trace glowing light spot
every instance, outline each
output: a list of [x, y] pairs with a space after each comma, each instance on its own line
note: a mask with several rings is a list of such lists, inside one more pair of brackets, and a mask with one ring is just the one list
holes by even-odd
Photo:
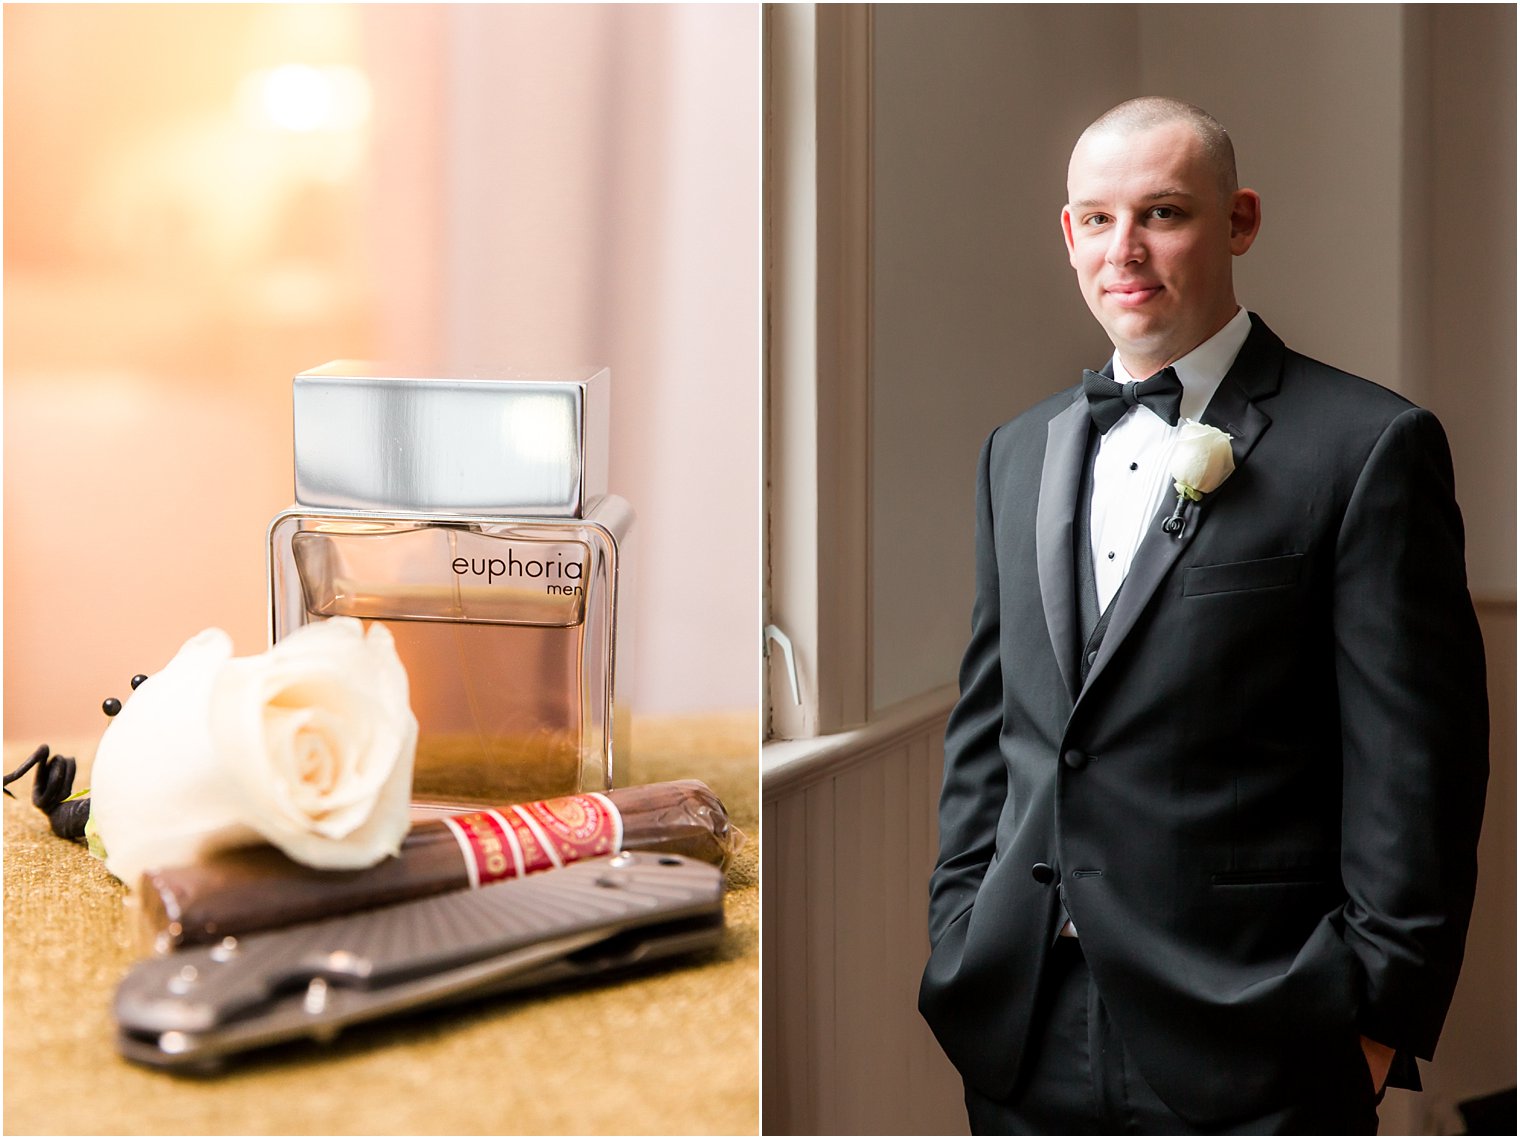
[[362, 73], [350, 66], [319, 67], [302, 64], [288, 64], [268, 70], [255, 72], [246, 77], [239, 94], [239, 101], [246, 117], [261, 125], [297, 133], [357, 129], [367, 121], [370, 108], [370, 88]]

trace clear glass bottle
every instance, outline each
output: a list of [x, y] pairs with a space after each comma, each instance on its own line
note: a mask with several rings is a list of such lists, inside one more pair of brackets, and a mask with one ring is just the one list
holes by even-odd
[[452, 808], [520, 801], [612, 787], [614, 740], [627, 740], [617, 688], [617, 659], [628, 643], [625, 601], [633, 511], [624, 499], [605, 493], [607, 370], [565, 375], [401, 369], [340, 360], [294, 378], [296, 505], [274, 518], [269, 533], [272, 637], [277, 640], [303, 623], [341, 615], [385, 623], [407, 668], [419, 738], [412, 798], [421, 806]]

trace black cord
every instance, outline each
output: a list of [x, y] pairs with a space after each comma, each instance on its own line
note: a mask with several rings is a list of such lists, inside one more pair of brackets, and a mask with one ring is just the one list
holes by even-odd
[[90, 798], [71, 799], [78, 766], [74, 758], [51, 754], [47, 744], [39, 746], [23, 764], [14, 771], [4, 776], [4, 795], [14, 798], [8, 785], [36, 766], [37, 770], [32, 789], [32, 803], [48, 817], [53, 832], [60, 837], [81, 842], [86, 842], [85, 828], [90, 812]]

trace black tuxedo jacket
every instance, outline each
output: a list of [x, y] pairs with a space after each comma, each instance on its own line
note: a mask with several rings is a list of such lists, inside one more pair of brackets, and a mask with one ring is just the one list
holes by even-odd
[[1066, 905], [1103, 1000], [1147, 1081], [1178, 1115], [1203, 1125], [1256, 1114], [1342, 1079], [1368, 1080], [1360, 1034], [1429, 1059], [1456, 982], [1475, 885], [1475, 853], [1487, 775], [1487, 711], [1482, 647], [1465, 580], [1462, 530], [1445, 436], [1435, 418], [1394, 393], [1291, 352], [1254, 314], [1252, 332], [1202, 418], [1232, 435], [1235, 473], [1188, 511], [1180, 537], [1150, 526], [1113, 606], [1109, 626], [1085, 682], [1080, 679], [1073, 526], [1090, 423], [1080, 386], [1056, 395], [994, 431], [978, 463], [974, 625], [946, 738], [939, 860], [931, 880], [929, 957], [919, 1007], [966, 1081], [995, 1099], [1008, 1096], [1018, 1076], [1045, 961]]

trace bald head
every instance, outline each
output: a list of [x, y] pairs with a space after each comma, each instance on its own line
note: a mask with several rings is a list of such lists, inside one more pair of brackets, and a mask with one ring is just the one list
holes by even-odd
[[1197, 136], [1205, 159], [1217, 178], [1223, 196], [1228, 197], [1239, 189], [1233, 145], [1223, 125], [1201, 108], [1176, 99], [1160, 96], [1145, 96], [1126, 101], [1110, 109], [1088, 126], [1078, 141], [1078, 146], [1091, 136], [1098, 134], [1130, 135], [1175, 122], [1182, 122]]
[[1238, 307], [1233, 290], [1232, 261], [1250, 248], [1261, 226], [1260, 196], [1253, 190], [1237, 187], [1230, 141], [1219, 124], [1204, 112], [1173, 99], [1146, 98], [1119, 105], [1090, 126], [1075, 146], [1068, 169], [1068, 201], [1061, 214], [1064, 241], [1088, 306], [1108, 334], [1132, 376], [1149, 375], [1205, 342], [1232, 318]]

